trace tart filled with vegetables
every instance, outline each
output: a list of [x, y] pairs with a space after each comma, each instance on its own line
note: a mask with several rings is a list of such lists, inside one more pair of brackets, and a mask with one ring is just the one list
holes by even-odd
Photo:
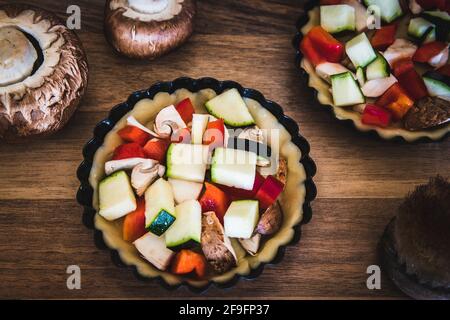
[[193, 93], [183, 89], [173, 94], [158, 93], [153, 100], [143, 99], [125, 116], [107, 136], [103, 145], [96, 153], [89, 181], [94, 189], [94, 206], [97, 210], [95, 221], [96, 227], [103, 232], [106, 243], [119, 251], [121, 257], [126, 263], [135, 265], [143, 276], [161, 275], [170, 285], [184, 280], [199, 286], [212, 279], [221, 282], [231, 279], [235, 274], [246, 274], [261, 263], [273, 260], [279, 245], [289, 243], [293, 226], [301, 221], [305, 190], [305, 170], [300, 162], [301, 152], [291, 141], [291, 137], [271, 113], [254, 100], [242, 97], [237, 89], [232, 88], [218, 95], [209, 88]]
[[321, 0], [318, 5], [308, 12], [308, 20], [302, 28], [298, 43], [298, 50], [303, 55], [299, 66], [309, 74], [309, 86], [315, 89], [320, 103], [331, 106], [337, 118], [344, 120], [351, 120], [359, 130], [365, 131], [376, 130], [381, 137], [388, 139], [398, 136], [402, 137], [407, 141], [413, 141], [425, 137], [435, 140], [442, 138], [450, 131], [450, 71], [449, 58], [450, 6], [448, 1], [422, 0], [401, 1], [397, 0]]

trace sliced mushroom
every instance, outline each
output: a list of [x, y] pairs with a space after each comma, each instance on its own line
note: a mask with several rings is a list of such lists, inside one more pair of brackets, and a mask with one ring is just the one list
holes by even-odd
[[276, 233], [280, 229], [282, 222], [283, 218], [281, 209], [280, 205], [277, 200], [273, 205], [268, 208], [261, 216], [256, 229], [256, 232], [262, 235], [270, 235]]
[[250, 238], [248, 239], [239, 239], [239, 242], [244, 249], [251, 255], [254, 256], [258, 251], [260, 246], [261, 238], [261, 234], [257, 233]]
[[180, 45], [188, 39], [193, 30], [193, 21], [196, 11], [196, 4], [195, 0], [108, 0], [106, 4], [104, 24], [106, 37], [108, 41], [117, 52], [131, 58], [140, 59], [153, 59], [162, 55]]
[[156, 133], [162, 138], [166, 138], [170, 137], [172, 133], [180, 129], [187, 127], [185, 123], [176, 109], [172, 104], [170, 106], [163, 108], [158, 114], [155, 119], [155, 123], [154, 125]]
[[86, 90], [88, 75], [88, 67], [86, 57], [80, 41], [74, 32], [68, 29], [63, 21], [52, 13], [39, 8], [23, 4], [9, 4], [0, 6], [0, 138], [9, 141], [25, 137], [50, 134], [62, 128], [73, 114]]
[[133, 168], [131, 175], [131, 183], [136, 192], [138, 196], [142, 196], [150, 185], [158, 178], [163, 176], [165, 171], [165, 167], [158, 164], [152, 164], [152, 165], [148, 162], [141, 162]]
[[409, 110], [404, 119], [405, 127], [409, 130], [414, 131], [427, 129], [441, 125], [450, 122], [450, 102], [440, 98], [436, 97], [427, 97], [420, 100]]
[[229, 239], [224, 233], [224, 230], [222, 225], [213, 211], [202, 213], [202, 225], [201, 244], [202, 250], [207, 260], [217, 273], [223, 273], [229, 270], [237, 264], [237, 258], [235, 252]]
[[432, 58], [430, 60], [428, 63], [433, 67], [437, 69], [447, 64], [447, 62], [449, 58], [449, 46], [447, 45], [442, 51]]
[[145, 168], [149, 168], [154, 166], [158, 164], [158, 161], [150, 159], [140, 158], [130, 158], [128, 159], [116, 160], [112, 160], [105, 163], [105, 174], [108, 175], [120, 170], [130, 170], [134, 168], [136, 166], [140, 164], [143, 164]]
[[282, 158], [280, 158], [278, 164], [277, 172], [275, 176], [277, 179], [285, 185], [286, 185], [287, 175], [287, 163], [286, 159]]

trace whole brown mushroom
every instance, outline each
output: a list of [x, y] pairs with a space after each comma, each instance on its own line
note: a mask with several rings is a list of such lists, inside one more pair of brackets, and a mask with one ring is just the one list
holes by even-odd
[[158, 57], [177, 47], [186, 41], [192, 33], [193, 29], [193, 21], [196, 11], [196, 4], [195, 0], [106, 0], [105, 12], [104, 27], [107, 40], [118, 53], [130, 58], [137, 59], [145, 59], [150, 60]]
[[74, 32], [70, 30], [54, 14], [36, 7], [20, 4], [0, 5], [0, 73], [0, 139], [8, 141], [20, 140], [25, 137], [45, 135], [55, 132], [65, 125], [74, 112], [85, 92], [88, 78], [88, 67], [86, 57], [80, 41]]

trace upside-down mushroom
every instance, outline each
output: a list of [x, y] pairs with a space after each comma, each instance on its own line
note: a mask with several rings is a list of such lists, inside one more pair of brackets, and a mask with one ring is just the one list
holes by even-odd
[[117, 171], [122, 170], [129, 170], [133, 169], [133, 168], [138, 165], [142, 163], [145, 168], [150, 168], [156, 166], [158, 163], [158, 161], [152, 159], [140, 158], [126, 158], [128, 159], [115, 160], [111, 160], [106, 162], [105, 165], [105, 174], [108, 176]]
[[167, 138], [171, 136], [175, 132], [180, 129], [188, 127], [187, 126], [174, 106], [170, 104], [170, 106], [163, 108], [157, 115], [155, 119], [154, 129], [159, 137], [163, 138]]
[[196, 11], [196, 0], [106, 0], [105, 12], [104, 27], [107, 40], [117, 52], [130, 58], [139, 59], [153, 59], [162, 55], [177, 47], [186, 41], [193, 31], [193, 21]]
[[58, 130], [66, 124], [78, 105], [85, 92], [88, 78], [88, 67], [86, 57], [80, 41], [74, 32], [68, 29], [65, 24], [53, 14], [40, 8], [22, 4], [8, 4], [0, 6], [0, 139], [11, 141], [26, 137], [49, 134]]

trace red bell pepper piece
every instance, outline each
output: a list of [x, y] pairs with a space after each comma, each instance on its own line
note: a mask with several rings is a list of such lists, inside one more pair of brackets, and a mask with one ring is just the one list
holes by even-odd
[[124, 141], [129, 142], [135, 142], [142, 146], [151, 138], [151, 135], [137, 127], [133, 126], [127, 126], [118, 131], [118, 134]]
[[326, 62], [326, 59], [319, 54], [313, 46], [311, 40], [306, 35], [302, 40], [300, 44], [300, 49], [303, 54], [307, 60], [309, 60], [313, 65], [315, 67], [320, 64]]
[[190, 99], [191, 98], [186, 98], [177, 104], [176, 109], [185, 123], [187, 124], [191, 122], [195, 111], [194, 107]]
[[246, 190], [238, 188], [221, 185], [218, 185], [220, 189], [224, 191], [226, 194], [230, 196], [233, 201], [236, 200], [253, 199], [258, 191], [265, 180], [265, 179], [257, 170], [256, 173], [255, 178], [252, 190]]
[[175, 143], [179, 143], [190, 144], [191, 142], [191, 130], [188, 128], [181, 128], [173, 133], [171, 137], [171, 142]]
[[371, 40], [371, 44], [375, 49], [383, 51], [388, 48], [391, 44], [393, 44], [396, 38], [396, 34], [397, 26], [396, 24], [390, 24], [392, 25], [387, 25], [382, 27], [379, 29], [377, 29], [374, 35]]
[[400, 85], [399, 83], [396, 83], [390, 87], [381, 97], [379, 97], [375, 104], [378, 106], [383, 107], [389, 110], [393, 116], [394, 120], [399, 120], [403, 118], [403, 117], [414, 104], [414, 101], [409, 97], [405, 91]]
[[426, 63], [430, 61], [430, 60], [441, 52], [446, 48], [447, 44], [442, 42], [436, 41], [432, 41], [434, 42], [430, 42], [423, 45], [417, 50], [413, 56], [413, 61], [422, 63]]
[[415, 101], [419, 100], [424, 97], [428, 96], [428, 91], [424, 82], [424, 81], [414, 68], [407, 70], [400, 74], [397, 78], [400, 84], [405, 90], [409, 96]]
[[223, 119], [217, 119], [219, 120], [212, 121], [208, 123], [205, 132], [203, 136], [203, 144], [205, 145], [209, 145], [211, 150], [218, 147], [222, 147], [224, 144], [225, 127]]
[[162, 163], [165, 161], [166, 153], [169, 146], [169, 141], [162, 139], [152, 139], [147, 142], [143, 149], [144, 152], [146, 157], [152, 159], [156, 160]]
[[448, 76], [450, 77], [450, 64], [448, 64], [436, 70], [439, 73], [443, 75]]
[[206, 261], [204, 256], [191, 250], [184, 249], [178, 252], [173, 261], [171, 270], [175, 274], [188, 274], [195, 271], [195, 274], [200, 278], [205, 275], [206, 267]]
[[307, 33], [306, 37], [310, 39], [313, 46], [319, 54], [323, 56], [327, 61], [336, 63], [341, 61], [343, 57], [344, 51], [344, 46], [329, 33], [326, 30], [319, 26], [315, 26]]
[[145, 226], [145, 201], [142, 197], [137, 200], [137, 206], [136, 210], [130, 213], [125, 217], [123, 225], [123, 239], [126, 241], [133, 242], [142, 236], [147, 233]]
[[397, 79], [400, 75], [407, 71], [411, 69], [414, 69], [414, 65], [411, 59], [412, 58], [405, 58], [395, 62], [395, 63], [393, 67], [393, 72], [396, 78], [397, 76]]
[[145, 158], [145, 156], [143, 148], [137, 143], [126, 143], [128, 144], [123, 144], [117, 147], [114, 152], [113, 156], [113, 160], [119, 160], [131, 158]]
[[283, 190], [284, 184], [272, 176], [268, 176], [263, 183], [256, 194], [255, 197], [259, 202], [260, 209], [264, 210], [271, 206], [277, 199]]
[[220, 189], [216, 186], [205, 181], [205, 191], [200, 199], [200, 203], [202, 208], [202, 212], [214, 211], [220, 222], [223, 224], [223, 219], [226, 212], [230, 204], [230, 200], [227, 194]]
[[367, 104], [364, 110], [362, 117], [362, 123], [369, 125], [372, 125], [382, 127], [386, 127], [390, 124], [391, 118], [391, 114], [385, 109], [371, 104]]

